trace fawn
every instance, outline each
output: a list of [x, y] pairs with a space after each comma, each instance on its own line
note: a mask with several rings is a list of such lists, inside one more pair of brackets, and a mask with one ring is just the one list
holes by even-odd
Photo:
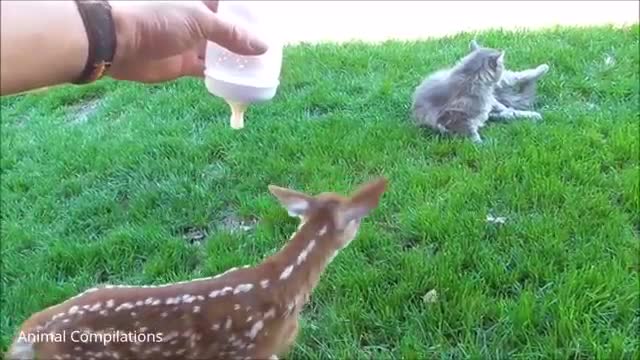
[[293, 345], [298, 331], [298, 317], [324, 270], [337, 254], [355, 238], [362, 219], [377, 207], [387, 185], [386, 179], [380, 178], [362, 186], [348, 198], [334, 193], [323, 193], [315, 196], [272, 185], [268, 188], [291, 216], [301, 218], [299, 227], [282, 249], [257, 265], [231, 269], [214, 277], [155, 286], [106, 286], [90, 289], [59, 304], [32, 315], [21, 327], [8, 353], [9, 359], [272, 359], [285, 355]]

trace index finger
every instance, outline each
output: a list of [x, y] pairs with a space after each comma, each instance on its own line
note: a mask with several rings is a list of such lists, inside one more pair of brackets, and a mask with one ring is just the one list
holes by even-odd
[[258, 36], [239, 26], [222, 19], [217, 16], [214, 12], [208, 11], [201, 22], [205, 37], [209, 40], [216, 43], [232, 52], [242, 55], [250, 55], [252, 56], [264, 54], [267, 50], [268, 46], [264, 41], [260, 40]]

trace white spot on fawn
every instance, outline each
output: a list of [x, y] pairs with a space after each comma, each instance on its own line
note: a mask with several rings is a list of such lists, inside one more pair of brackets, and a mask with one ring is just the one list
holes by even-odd
[[313, 241], [312, 239], [309, 243], [298, 256], [297, 259], [297, 264], [298, 266], [302, 264], [306, 259], [310, 251], [314, 248], [315, 244], [315, 238]]
[[219, 295], [226, 295], [228, 293], [233, 291], [233, 289], [234, 288], [226, 286], [228, 287], [226, 287], [221, 290], [221, 294]]
[[326, 232], [327, 231], [327, 227], [325, 226], [324, 225], [318, 233], [319, 236], [323, 236]]
[[253, 339], [257, 336], [258, 332], [263, 328], [264, 324], [262, 320], [260, 320], [255, 323], [247, 334], [247, 336], [248, 336]]
[[193, 309], [193, 313], [199, 313], [200, 311], [200, 306], [194, 306]]
[[287, 308], [287, 313], [291, 313], [291, 311], [292, 311], [294, 307], [294, 303], [293, 302], [289, 302], [291, 303], [288, 303]]
[[177, 303], [175, 299], [170, 297], [166, 299], [165, 304], [169, 305], [174, 304], [176, 304]]
[[216, 290], [212, 291], [209, 295], [210, 298], [214, 298], [218, 296], [220, 294], [220, 290]]
[[106, 307], [109, 308], [113, 307], [114, 305], [114, 300], [112, 299], [108, 300], [106, 303]]
[[289, 277], [292, 272], [293, 268], [293, 265], [288, 265], [281, 274], [280, 277], [281, 280], [283, 280]]
[[239, 310], [240, 309], [240, 305], [239, 304], [235, 304], [234, 306], [234, 310]]
[[260, 284], [262, 288], [267, 288], [269, 285], [269, 280], [267, 279], [265, 279], [261, 281], [260, 280]]
[[70, 314], [73, 314], [77, 312], [79, 308], [77, 307], [79, 306], [73, 306], [69, 309], [68, 313]]
[[253, 287], [253, 285], [251, 284], [241, 284], [237, 286], [233, 292], [233, 294], [237, 294], [242, 292], [246, 292], [250, 291]]
[[115, 310], [115, 311], [126, 310], [134, 308], [134, 305], [128, 302], [127, 302], [118, 306]]
[[225, 324], [225, 329], [228, 329], [226, 330], [230, 329], [230, 328], [232, 324], [232, 322], [231, 318], [228, 318]]
[[271, 308], [264, 314], [264, 318], [266, 319], [275, 317], [275, 308]]
[[178, 332], [176, 331], [172, 331], [163, 339], [167, 341], [176, 338], [178, 336]]

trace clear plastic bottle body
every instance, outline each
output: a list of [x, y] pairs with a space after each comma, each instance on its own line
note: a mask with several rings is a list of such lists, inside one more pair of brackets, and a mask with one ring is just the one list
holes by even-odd
[[206, 66], [205, 73], [205, 83], [209, 92], [228, 101], [246, 104], [270, 100], [274, 96], [279, 85], [279, 79], [281, 68], [283, 47], [274, 31], [274, 27], [265, 19], [260, 17], [260, 2], [246, 1], [224, 1], [219, 2], [218, 14], [224, 19], [242, 26], [266, 41], [269, 47], [266, 53], [259, 56], [244, 56], [236, 54], [212, 42], [207, 43], [205, 59]]

